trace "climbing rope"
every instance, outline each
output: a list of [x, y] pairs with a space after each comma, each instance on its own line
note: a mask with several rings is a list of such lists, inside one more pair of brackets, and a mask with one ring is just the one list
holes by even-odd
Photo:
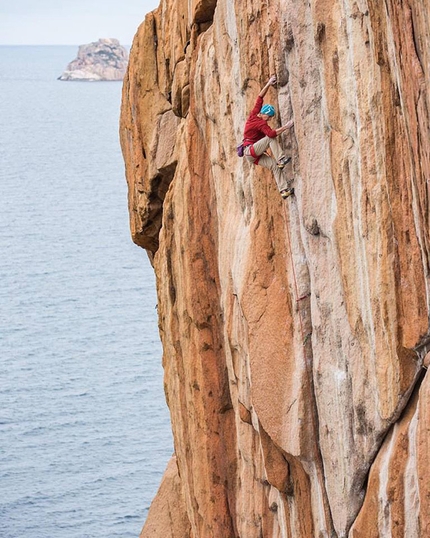
[[299, 303], [310, 296], [310, 293], [299, 297], [299, 292], [298, 288], [297, 279], [293, 257], [293, 252], [292, 252], [289, 222], [286, 206], [285, 203], [285, 218], [287, 233], [286, 232], [287, 237], [288, 247], [290, 255], [291, 264], [294, 284], [294, 296], [297, 305], [298, 315], [299, 313], [300, 328], [303, 346], [307, 343], [308, 340], [311, 335], [310, 333], [305, 336], [303, 326], [303, 322], [302, 315]]

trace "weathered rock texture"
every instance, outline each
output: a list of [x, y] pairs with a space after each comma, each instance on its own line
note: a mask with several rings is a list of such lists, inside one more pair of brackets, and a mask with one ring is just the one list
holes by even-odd
[[128, 51], [121, 45], [117, 39], [100, 39], [96, 42], [79, 46], [77, 58], [68, 65], [66, 71], [57, 79], [68, 81], [114, 81], [123, 79], [127, 68], [128, 58]]
[[[430, 381], [422, 363], [429, 348], [430, 247], [429, 220], [430, 157], [429, 128], [430, 80], [430, 0], [270, 0], [266, 2], [250, 0], [163, 0], [157, 10], [147, 16], [135, 37], [123, 93], [121, 135], [129, 192], [132, 238], [149, 252], [157, 277], [160, 331], [164, 349], [165, 391], [171, 414], [178, 474], [170, 495], [177, 496], [178, 480], [185, 501], [166, 511], [166, 486], [151, 505], [150, 520], [159, 519], [159, 532], [147, 523], [141, 536], [177, 536], [176, 524], [190, 524], [183, 536], [224, 538], [407, 537], [430, 536]], [[282, 141], [291, 151], [296, 198], [282, 202], [270, 173], [237, 158], [235, 151], [245, 120], [261, 87], [272, 73], [278, 74], [279, 87], [270, 91], [266, 100], [276, 105], [284, 124], [292, 115], [296, 131]]]

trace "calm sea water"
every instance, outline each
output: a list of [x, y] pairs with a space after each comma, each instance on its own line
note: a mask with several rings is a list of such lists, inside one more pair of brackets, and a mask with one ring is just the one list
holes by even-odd
[[172, 450], [169, 418], [163, 393], [160, 343], [157, 330], [155, 283], [145, 252], [132, 244], [129, 234], [125, 179], [117, 132], [122, 83], [92, 83], [62, 82], [55, 80], [76, 55], [77, 47], [0, 47], [0, 537], [5, 538], [58, 538], [137, 537]]

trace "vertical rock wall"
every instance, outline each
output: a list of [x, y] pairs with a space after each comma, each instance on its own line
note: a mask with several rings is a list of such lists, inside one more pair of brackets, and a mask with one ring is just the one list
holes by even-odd
[[[141, 535], [204, 538], [416, 537], [430, 535], [430, 417], [429, 380], [422, 363], [430, 347], [429, 317], [430, 287], [430, 149], [429, 138], [430, 0], [266, 0], [162, 0], [158, 9], [148, 15], [135, 36], [123, 92], [121, 135], [128, 184], [131, 230], [134, 241], [147, 250], [156, 271], [166, 396], [171, 413], [176, 459], [170, 466]], [[268, 171], [237, 158], [235, 151], [247, 116], [261, 87], [274, 72], [280, 84], [265, 97], [279, 110], [278, 123], [294, 117], [295, 130], [282, 141], [293, 157], [287, 173], [295, 178], [296, 197], [283, 202]]]

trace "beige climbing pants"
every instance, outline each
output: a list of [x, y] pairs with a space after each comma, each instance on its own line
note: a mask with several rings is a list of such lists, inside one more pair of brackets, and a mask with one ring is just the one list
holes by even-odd
[[[258, 164], [272, 171], [279, 191], [286, 189], [290, 186], [283, 169], [278, 168], [277, 161], [285, 155], [277, 139], [266, 136], [260, 140], [253, 144], [255, 153], [260, 156]], [[256, 159], [250, 154], [250, 145], [245, 150], [244, 155], [250, 162], [254, 163]], [[270, 156], [264, 152], [270, 147], [274, 157]]]

